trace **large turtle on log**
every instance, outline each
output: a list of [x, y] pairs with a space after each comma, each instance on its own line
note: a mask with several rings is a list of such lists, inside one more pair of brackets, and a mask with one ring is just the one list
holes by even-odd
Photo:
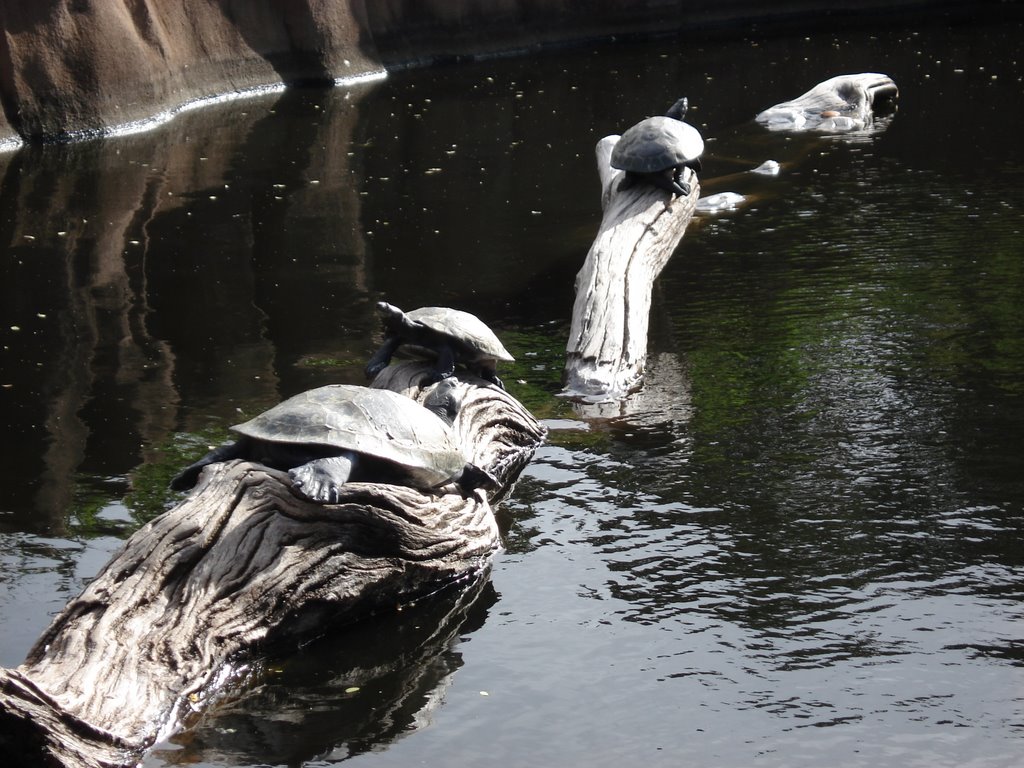
[[684, 168], [690, 168], [696, 172], [701, 170], [700, 156], [704, 149], [704, 142], [699, 132], [692, 126], [682, 121], [688, 109], [688, 99], [684, 97], [674, 103], [664, 115], [647, 118], [628, 129], [621, 135], [611, 154], [610, 163], [613, 168], [625, 171], [624, 188], [638, 182], [646, 182], [676, 195], [688, 196], [691, 190], [690, 185], [682, 180], [681, 175]]
[[481, 377], [504, 389], [504, 385], [496, 372], [496, 362], [501, 361], [511, 362], [515, 360], [487, 325], [470, 313], [445, 307], [424, 307], [406, 312], [384, 301], [377, 304], [386, 335], [385, 341], [370, 359], [365, 368], [367, 378], [372, 379], [388, 365], [393, 355], [402, 347], [415, 356], [437, 360], [432, 379], [438, 381], [451, 376], [458, 362]]
[[354, 385], [329, 385], [298, 394], [246, 422], [230, 428], [241, 436], [235, 443], [219, 447], [180, 472], [170, 483], [175, 491], [192, 488], [204, 466], [233, 459], [245, 459], [288, 472], [296, 489], [305, 497], [319, 503], [336, 503], [342, 484], [351, 481], [384, 482], [431, 490], [455, 480], [464, 491], [479, 487], [495, 488], [496, 479], [483, 469], [468, 463], [450, 425], [460, 405], [453, 391], [457, 379], [443, 379], [422, 404], [395, 392]]

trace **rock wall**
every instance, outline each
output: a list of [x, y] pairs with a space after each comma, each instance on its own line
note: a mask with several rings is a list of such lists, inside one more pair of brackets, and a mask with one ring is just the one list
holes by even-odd
[[815, 13], [828, 15], [942, 7], [965, 4], [919, 0], [859, 0], [838, 4], [821, 0], [792, 0], [768, 5], [747, 0], [723, 0], [713, 3], [690, 0], [175, 0], [0, 0], [0, 105], [0, 142], [60, 139], [150, 119], [201, 99], [282, 83], [326, 82], [437, 59], [522, 49], [618, 34], [666, 33], [742, 21], [783, 21]]
[[3, 37], [0, 41], [0, 97], [4, 115], [0, 130], [0, 140], [16, 135], [30, 139], [51, 139], [145, 120], [197, 100], [283, 82], [327, 80], [355, 75], [380, 68], [374, 56], [363, 53], [365, 26], [362, 1], [338, 2], [327, 0], [92, 0], [2, 0], [0, 11]]

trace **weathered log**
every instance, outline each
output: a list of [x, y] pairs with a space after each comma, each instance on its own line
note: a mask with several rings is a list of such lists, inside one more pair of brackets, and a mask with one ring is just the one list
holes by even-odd
[[755, 118], [757, 122], [774, 131], [816, 131], [828, 133], [842, 133], [867, 130], [873, 128], [876, 114], [893, 106], [898, 96], [898, 89], [894, 81], [887, 75], [879, 73], [859, 73], [837, 76], [822, 82], [795, 99], [775, 105], [759, 113]]
[[623, 172], [612, 168], [609, 161], [618, 136], [611, 136], [600, 139], [596, 148], [597, 164], [601, 180], [603, 215], [599, 230], [576, 280], [576, 293], [566, 359], [565, 394], [593, 401], [620, 399], [639, 386], [646, 361], [649, 315], [653, 283], [678, 246], [692, 217], [700, 192], [700, 185], [694, 172], [686, 167], [684, 180], [691, 185], [690, 195], [673, 198], [666, 192], [646, 184], [636, 184], [623, 188]]
[[[295, 494], [286, 474], [241, 461], [210, 465], [185, 501], [139, 530], [78, 597], [59, 614], [16, 670], [0, 670], [0, 751], [5, 765], [118, 766], [133, 764], [150, 745], [178, 729], [184, 716], [202, 707], [257, 654], [312, 637], [381, 608], [392, 608], [480, 572], [500, 543], [491, 502], [505, 494], [544, 437], [544, 429], [514, 398], [498, 388], [464, 383], [459, 388], [464, 401], [455, 424], [470, 459], [494, 474], [501, 485], [495, 494], [428, 493], [397, 485], [349, 483], [340, 504], [317, 505]], [[418, 364], [388, 368], [374, 384], [423, 396], [416, 385], [425, 370]]]

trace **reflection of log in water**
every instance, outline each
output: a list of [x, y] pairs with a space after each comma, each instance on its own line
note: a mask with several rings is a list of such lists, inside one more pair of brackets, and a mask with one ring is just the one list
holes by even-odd
[[[43, 415], [35, 422], [23, 416], [5, 424], [7, 437], [31, 446], [41, 439], [46, 443], [27, 455], [43, 458], [43, 468], [20, 467], [3, 486], [13, 493], [34, 491], [33, 506], [50, 525], [58, 525], [72, 498], [72, 479], [81, 466], [90, 437], [90, 420], [102, 411], [105, 422], [137, 425], [145, 440], [166, 433], [173, 419], [174, 394], [169, 375], [169, 351], [166, 344], [150, 335], [146, 326], [144, 230], [159, 202], [157, 180], [148, 172], [96, 173], [96, 169], [115, 154], [109, 146], [78, 147], [58, 147], [23, 152], [8, 167], [5, 189], [17, 190], [3, 203], [11, 221], [7, 240], [20, 258], [9, 266], [11, 279], [2, 281], [5, 311], [22, 331], [5, 346], [18, 361], [4, 379], [28, 407]], [[36, 362], [45, 350], [45, 362]], [[124, 441], [138, 445], [138, 438]]]
[[170, 763], [190, 764], [199, 760], [227, 764], [269, 764], [298, 765], [318, 757], [339, 760], [389, 744], [429, 725], [463, 661], [458, 646], [459, 637], [481, 626], [497, 596], [485, 571], [470, 586], [447, 590], [402, 611], [386, 611], [346, 630], [344, 636], [327, 638], [281, 660], [271, 660], [252, 675], [236, 699], [222, 701], [171, 740], [176, 749], [155, 748], [153, 755]]
[[[247, 402], [271, 402], [278, 397], [278, 372], [294, 369], [277, 358], [279, 345], [297, 348], [300, 356], [325, 339], [309, 336], [309, 325], [330, 329], [336, 346], [338, 322], [306, 312], [303, 343], [296, 325], [268, 327], [267, 316], [290, 318], [299, 313], [279, 311], [275, 302], [296, 292], [287, 273], [289, 241], [314, 218], [333, 254], [303, 253], [325, 265], [344, 257], [345, 269], [322, 281], [365, 292], [366, 248], [358, 228], [360, 201], [349, 151], [360, 116], [358, 100], [327, 90], [288, 93], [244, 106], [230, 105], [191, 113], [153, 133], [68, 146], [29, 147], [0, 160], [0, 200], [6, 213], [0, 234], [11, 255], [0, 267], [0, 333], [5, 351], [2, 374], [3, 396], [17, 401], [3, 412], [5, 436], [24, 448], [0, 468], [0, 506], [24, 514], [30, 525], [58, 531], [72, 504], [81, 475], [118, 479], [162, 447], [179, 424], [178, 403], [207, 403], [211, 392], [229, 392]], [[270, 146], [278, 146], [285, 117], [271, 115], [271, 106], [297, 111], [306, 105], [323, 120], [295, 120], [282, 170], [271, 182], [251, 164], [265, 162]], [[197, 312], [188, 298], [202, 291], [217, 292], [218, 318]], [[214, 217], [224, 238], [211, 238], [209, 229], [192, 222]]]
[[[294, 495], [285, 475], [239, 461], [208, 467], [190, 497], [136, 533], [81, 594], [62, 611], [16, 670], [0, 670], [0, 733], [7, 734], [8, 765], [36, 765], [44, 758], [62, 765], [115, 766], [130, 764], [161, 735], [177, 730], [184, 715], [203, 706], [255, 653], [323, 633], [330, 627], [361, 618], [374, 609], [390, 609], [482, 571], [499, 542], [490, 501], [482, 493], [434, 495], [399, 486], [357, 483], [347, 485], [342, 503], [327, 506], [310, 503]], [[463, 402], [455, 426], [470, 459], [496, 476], [505, 494], [544, 437], [543, 429], [514, 398], [498, 388], [463, 384]], [[409, 391], [426, 371], [425, 366], [411, 364], [389, 368], [376, 383], [398, 391]], [[37, 752], [14, 763], [27, 745]]]

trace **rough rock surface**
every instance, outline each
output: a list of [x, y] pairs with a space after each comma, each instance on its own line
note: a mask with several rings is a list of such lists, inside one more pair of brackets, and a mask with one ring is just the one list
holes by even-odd
[[330, 2], [326, 0], [186, 0], [170, 3], [148, 0], [44, 0], [35, 4], [6, 1], [0, 4], [0, 19], [4, 32], [0, 45], [0, 89], [6, 125], [0, 125], [0, 137], [51, 138], [144, 120], [197, 100], [283, 82], [324, 81], [363, 74], [379, 68], [374, 56], [363, 53], [365, 23], [362, 2]]

